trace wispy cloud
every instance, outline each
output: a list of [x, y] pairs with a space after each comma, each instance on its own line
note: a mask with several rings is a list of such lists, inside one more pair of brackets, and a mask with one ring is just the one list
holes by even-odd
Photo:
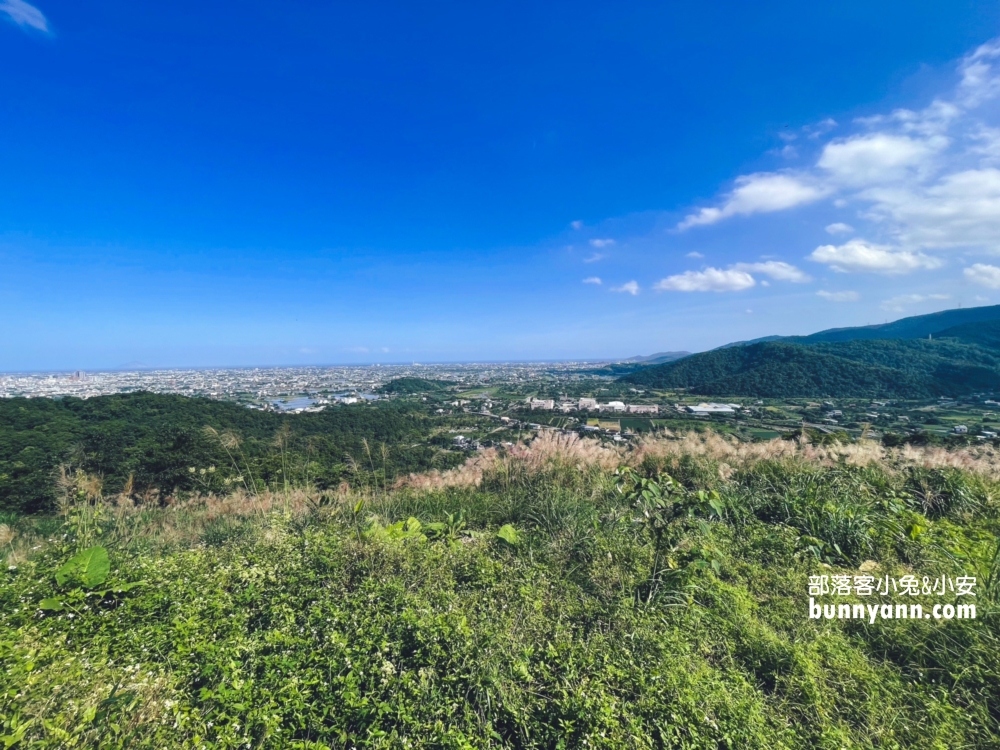
[[612, 287], [609, 291], [629, 294], [634, 296], [639, 294], [640, 288], [637, 282], [633, 280], [631, 280], [617, 287]]
[[736, 270], [762, 274], [779, 281], [786, 281], [794, 283], [805, 283], [811, 281], [811, 277], [796, 267], [786, 262], [769, 260], [764, 262], [748, 263], [737, 263], [731, 267]]
[[688, 271], [684, 273], [670, 276], [661, 280], [653, 288], [660, 291], [699, 292], [728, 292], [745, 290], [756, 285], [756, 281], [750, 273], [735, 269], [719, 269], [710, 267], [700, 271]]
[[841, 303], [858, 301], [861, 298], [857, 291], [846, 291], [832, 292], [825, 290], [819, 290], [816, 294], [820, 297], [829, 301]]
[[726, 197], [721, 206], [704, 208], [686, 217], [677, 227], [682, 230], [697, 226], [713, 224], [730, 217], [773, 212], [816, 201], [827, 193], [822, 186], [810, 183], [807, 176], [790, 173], [758, 173], [737, 178], [735, 188]]
[[616, 240], [608, 238], [594, 238], [589, 241], [590, 245], [596, 248], [603, 248], [613, 246]]
[[705, 257], [703, 254], [697, 251], [692, 251], [687, 253], [685, 257], [696, 259], [701, 259]]
[[601, 285], [602, 281], [600, 277], [593, 276], [584, 279], [583, 282], [584, 284]]
[[844, 234], [849, 234], [854, 232], [854, 228], [849, 224], [841, 222], [837, 222], [829, 224], [825, 227], [825, 231], [831, 235]]
[[836, 271], [845, 273], [858, 272], [871, 272], [887, 274], [902, 274], [921, 269], [934, 269], [943, 265], [939, 259], [918, 252], [869, 243], [863, 240], [853, 239], [839, 246], [827, 245], [818, 247], [808, 256], [811, 260], [828, 265]]
[[580, 230], [583, 226], [583, 222], [579, 220], [575, 220], [570, 223], [570, 227], [575, 230]]
[[585, 258], [583, 260], [584, 263], [593, 263], [601, 260], [607, 257], [606, 254], [596, 252]]
[[0, 13], [6, 14], [12, 21], [20, 26], [33, 28], [39, 31], [49, 33], [49, 28], [47, 19], [39, 9], [23, 0], [0, 0]]
[[994, 289], [1000, 289], [1000, 267], [988, 264], [977, 263], [964, 269], [963, 274], [966, 279], [974, 283]]
[[931, 294], [927, 295], [919, 294], [903, 294], [884, 301], [881, 305], [882, 309], [897, 312], [903, 312], [908, 307], [913, 305], [931, 301], [942, 301], [950, 299], [950, 296], [945, 294]]
[[[860, 224], [859, 231], [843, 220], [825, 224], [826, 232], [851, 238], [845, 245], [817, 247], [810, 258], [845, 272], [905, 273], [943, 266], [939, 255], [951, 251], [992, 255], [1000, 245], [1000, 112], [1000, 38], [976, 48], [955, 64], [956, 83], [921, 109], [900, 109], [859, 120], [832, 133], [835, 123], [821, 123], [809, 131], [806, 141], [816, 141], [808, 160], [794, 168], [742, 175], [713, 204], [693, 211], [676, 226], [683, 230], [744, 216], [787, 210], [826, 200], [839, 208], [854, 208]], [[790, 133], [783, 140], [796, 140]]]
[[[740, 291], [756, 286], [758, 282], [753, 274], [764, 275], [776, 281], [803, 283], [811, 281], [809, 276], [793, 265], [782, 261], [768, 260], [754, 263], [736, 263], [725, 269], [709, 267], [699, 271], [690, 271], [670, 276], [659, 281], [653, 288], [660, 291], [703, 292], [727, 292]], [[770, 286], [770, 281], [760, 281], [761, 286]]]

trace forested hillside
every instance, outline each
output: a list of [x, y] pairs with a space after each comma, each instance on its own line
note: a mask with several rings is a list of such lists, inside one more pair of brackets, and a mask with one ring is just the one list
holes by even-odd
[[[0, 399], [0, 510], [39, 511], [53, 505], [60, 466], [71, 472], [79, 468], [101, 478], [107, 491], [117, 493], [128, 485], [135, 496], [183, 491], [229, 492], [252, 481], [270, 485], [283, 480], [308, 481], [322, 487], [336, 485], [347, 472], [347, 456], [366, 461], [364, 439], [376, 455], [375, 469], [392, 474], [430, 468], [434, 448], [413, 445], [426, 435], [426, 419], [410, 407], [389, 403], [337, 407], [320, 413], [282, 414], [252, 410], [230, 402], [148, 393], [130, 393], [86, 399]], [[384, 463], [378, 447], [383, 443], [391, 448]]]
[[[742, 395], [760, 397], [881, 397], [918, 398], [961, 395], [1000, 387], [1000, 352], [952, 338], [931, 340], [858, 340], [807, 345], [781, 341], [723, 348], [695, 355], [673, 363], [645, 368], [624, 376], [622, 381], [654, 388], [683, 388], [706, 395]], [[971, 326], [963, 331], [966, 341]]]
[[930, 336], [938, 337], [946, 329], [962, 326], [973, 326], [1000, 320], [1000, 306], [985, 306], [981, 307], [952, 309], [924, 315], [906, 317], [889, 323], [869, 326], [828, 329], [806, 336], [780, 337], [780, 341], [809, 344], [874, 339], [918, 339]]

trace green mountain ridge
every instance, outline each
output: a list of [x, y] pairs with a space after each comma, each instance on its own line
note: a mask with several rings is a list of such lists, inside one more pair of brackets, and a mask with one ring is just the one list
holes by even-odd
[[918, 398], [961, 395], [1000, 388], [1000, 306], [954, 310], [909, 318], [878, 326], [832, 329], [808, 336], [772, 338], [726, 346], [669, 363], [645, 367], [623, 376], [619, 380], [654, 388], [683, 389], [703, 395], [738, 395], [762, 397], [873, 397]]

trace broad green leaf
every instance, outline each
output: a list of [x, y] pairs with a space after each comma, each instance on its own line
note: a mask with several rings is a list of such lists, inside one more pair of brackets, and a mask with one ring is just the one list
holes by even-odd
[[110, 571], [110, 562], [106, 549], [100, 546], [96, 546], [79, 553], [66, 562], [55, 574], [58, 585], [63, 585], [72, 580], [87, 588], [97, 586], [106, 580]]
[[511, 545], [517, 545], [520, 541], [520, 536], [515, 527], [510, 524], [506, 524], [497, 531], [496, 536]]
[[64, 607], [63, 602], [57, 598], [44, 598], [39, 604], [39, 608], [48, 611], [62, 611]]

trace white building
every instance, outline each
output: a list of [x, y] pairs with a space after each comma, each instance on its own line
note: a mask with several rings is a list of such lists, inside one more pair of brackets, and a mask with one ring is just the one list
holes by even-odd
[[555, 403], [553, 399], [536, 399], [532, 398], [529, 403], [532, 410], [538, 409], [549, 410], [554, 409]]
[[626, 406], [623, 402], [619, 401], [612, 401], [602, 406], [602, 410], [603, 409], [616, 412], [623, 412], [626, 410]]
[[597, 399], [593, 398], [579, 398], [578, 408], [581, 410], [598, 410], [598, 403]]
[[696, 405], [686, 407], [689, 412], [696, 415], [727, 414], [735, 414], [736, 410], [741, 407], [736, 404], [702, 403]]

